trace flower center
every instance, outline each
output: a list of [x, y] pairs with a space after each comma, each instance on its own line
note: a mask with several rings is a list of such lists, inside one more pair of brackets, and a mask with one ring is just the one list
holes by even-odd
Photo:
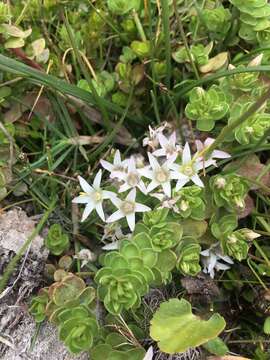
[[224, 188], [226, 184], [226, 180], [224, 178], [220, 177], [216, 179], [215, 184], [218, 189], [222, 189]]
[[160, 183], [164, 183], [164, 182], [168, 181], [170, 176], [169, 171], [162, 168], [158, 169], [155, 173], [155, 177], [156, 181]]
[[191, 164], [186, 164], [188, 165], [182, 165], [181, 170], [182, 173], [187, 176], [190, 177], [193, 175], [194, 175], [194, 170]]
[[121, 206], [121, 210], [122, 210], [124, 214], [128, 214], [136, 212], [135, 211], [135, 204], [134, 202], [128, 201], [126, 200], [125, 202], [124, 200]]
[[167, 154], [171, 155], [174, 154], [174, 153], [176, 150], [175, 146], [174, 146], [170, 144], [168, 144], [165, 149]]
[[253, 127], [247, 126], [246, 128], [246, 132], [252, 134], [254, 131]]
[[182, 200], [180, 204], [180, 208], [182, 211], [186, 211], [189, 207], [189, 205], [187, 201], [183, 200]]
[[92, 196], [93, 196], [94, 201], [96, 202], [100, 202], [102, 199], [102, 191], [95, 191]]
[[139, 181], [140, 180], [138, 175], [137, 174], [133, 172], [134, 173], [129, 173], [127, 177], [127, 181], [128, 185], [133, 186], [131, 187], [136, 187], [134, 186], [138, 185]]

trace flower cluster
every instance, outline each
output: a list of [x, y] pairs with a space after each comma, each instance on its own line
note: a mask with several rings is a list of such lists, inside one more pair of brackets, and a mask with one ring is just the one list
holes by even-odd
[[[95, 210], [100, 218], [108, 223], [113, 223], [125, 217], [130, 230], [134, 232], [135, 224], [135, 214], [139, 212], [147, 212], [152, 209], [148, 206], [135, 201], [138, 194], [155, 196], [153, 190], [158, 191], [158, 197], [160, 200], [169, 199], [173, 200], [172, 195], [181, 189], [187, 184], [191, 182], [200, 188], [204, 188], [204, 184], [199, 175], [200, 171], [212, 165], [216, 165], [216, 159], [229, 157], [230, 155], [224, 152], [216, 150], [205, 159], [203, 155], [214, 140], [209, 138], [203, 144], [200, 140], [196, 142], [197, 150], [193, 156], [190, 147], [187, 142], [183, 149], [177, 142], [177, 136], [175, 131], [168, 137], [163, 134], [166, 124], [154, 131], [151, 127], [149, 135], [143, 142], [146, 147], [147, 144], [149, 149], [148, 156], [149, 164], [139, 163], [133, 155], [128, 159], [122, 161], [119, 149], [115, 153], [114, 158], [112, 163], [105, 160], [101, 160], [102, 167], [110, 173], [110, 180], [116, 184], [118, 196], [115, 192], [106, 190], [101, 187], [102, 173], [100, 169], [95, 177], [92, 185], [88, 184], [83, 178], [79, 176], [79, 181], [83, 191], [80, 195], [73, 200], [74, 203], [79, 203], [86, 204], [82, 217], [82, 222]], [[103, 208], [103, 200], [110, 200], [117, 210], [109, 216], [105, 216]], [[120, 197], [123, 192], [125, 197]]]

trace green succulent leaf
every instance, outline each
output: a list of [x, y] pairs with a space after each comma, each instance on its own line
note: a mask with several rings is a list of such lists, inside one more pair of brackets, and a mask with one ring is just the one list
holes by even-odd
[[63, 234], [62, 228], [60, 224], [53, 224], [50, 228], [47, 236], [45, 239], [45, 245], [53, 255], [58, 255], [62, 254], [64, 251], [68, 250], [70, 244], [68, 235], [64, 233]]
[[38, 296], [37, 296], [32, 299], [29, 311], [32, 315], [37, 323], [39, 323], [45, 320], [46, 316], [46, 307], [49, 301], [49, 299], [48, 290], [44, 288], [40, 290]]
[[107, 4], [110, 11], [115, 14], [118, 15], [124, 15], [129, 12], [133, 10], [134, 10], [138, 11], [140, 7], [141, 3], [141, 0], [132, 0], [128, 1], [124, 0], [107, 0]]
[[223, 330], [226, 324], [224, 318], [217, 314], [212, 315], [210, 319], [206, 321], [196, 316], [192, 313], [191, 304], [187, 301], [183, 299], [172, 299], [162, 304], [151, 321], [150, 335], [158, 344], [161, 351], [171, 354], [187, 351], [189, 348], [198, 346], [208, 341], [217, 337]]

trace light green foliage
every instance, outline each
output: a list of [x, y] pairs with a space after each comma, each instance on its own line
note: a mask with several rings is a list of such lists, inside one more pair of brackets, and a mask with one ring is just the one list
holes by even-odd
[[[99, 72], [101, 73], [96, 74], [96, 79], [92, 79], [92, 83], [98, 95], [103, 97], [105, 96], [112, 91], [115, 85], [115, 81], [114, 74], [111, 74], [106, 71]], [[87, 91], [91, 92], [90, 86], [89, 85], [86, 80], [82, 79], [78, 82], [77, 86]]]
[[270, 317], [267, 317], [264, 322], [264, 324], [263, 329], [265, 334], [269, 335], [270, 333]]
[[240, 23], [239, 36], [246, 41], [252, 43], [258, 43], [262, 46], [269, 45], [270, 35], [269, 37], [270, 27], [270, 6], [266, 0], [229, 0], [240, 12]]
[[217, 207], [224, 207], [231, 211], [239, 209], [243, 209], [245, 206], [245, 198], [249, 189], [247, 181], [243, 178], [237, 175], [233, 174], [228, 174], [224, 175], [220, 174], [221, 175], [216, 175], [211, 177], [209, 182], [214, 202]]
[[98, 292], [99, 298], [103, 301], [106, 308], [111, 314], [119, 314], [125, 309], [138, 308], [141, 303], [141, 297], [147, 293], [150, 285], [166, 283], [171, 276], [171, 272], [176, 264], [176, 255], [173, 250], [180, 242], [182, 235], [182, 226], [176, 223], [167, 221], [168, 209], [163, 209], [145, 213], [144, 218], [144, 223], [137, 223], [133, 238], [129, 240], [122, 241], [119, 251], [113, 251], [103, 257], [102, 262], [103, 268], [98, 271], [94, 280], [98, 283]]
[[45, 309], [46, 311], [46, 307], [49, 301], [48, 289], [45, 288], [40, 290], [37, 296], [32, 299], [29, 311], [34, 318], [37, 323], [39, 323], [45, 320], [46, 316]]
[[[256, 143], [264, 134], [270, 127], [270, 114], [264, 113], [264, 110], [261, 110], [249, 117], [234, 130], [234, 136], [238, 143], [245, 145], [252, 143]], [[248, 110], [252, 103], [250, 102], [239, 101], [234, 104], [232, 108], [228, 124], [232, 123]]]
[[246, 229], [242, 229], [234, 231], [238, 224], [237, 219], [235, 215], [225, 215], [220, 219], [216, 220], [212, 223], [211, 230], [214, 236], [220, 241], [222, 249], [225, 254], [230, 256], [240, 261], [241, 261], [247, 258], [249, 248], [250, 244], [250, 239], [247, 233]]
[[210, 36], [214, 39], [219, 41], [225, 38], [231, 26], [231, 20], [232, 16], [229, 9], [227, 8], [225, 9], [222, 5], [214, 9], [204, 9], [202, 12], [202, 17], [204, 26], [205, 26], [210, 33]]
[[210, 319], [206, 321], [197, 316], [192, 313], [191, 304], [187, 301], [183, 299], [172, 299], [163, 303], [162, 303], [158, 311], [154, 315], [153, 319], [151, 320], [150, 335], [158, 344], [161, 351], [171, 354], [180, 352], [184, 352], [191, 347], [195, 347], [217, 337], [223, 330], [226, 324], [224, 319], [218, 314], [213, 314]]
[[53, 224], [50, 228], [47, 236], [45, 239], [45, 246], [49, 249], [51, 253], [55, 255], [59, 255], [61, 254], [69, 248], [69, 243], [70, 245], [68, 234], [64, 233], [60, 224]]
[[132, 50], [138, 57], [143, 58], [148, 57], [150, 54], [151, 47], [149, 41], [140, 41], [134, 40], [131, 44], [130, 46]]
[[175, 196], [177, 199], [176, 205], [178, 209], [180, 215], [184, 218], [191, 218], [195, 220], [201, 220], [205, 218], [205, 205], [204, 198], [203, 189], [195, 185], [193, 186], [187, 186], [176, 192]]
[[[259, 75], [259, 73], [253, 72], [242, 72], [244, 73], [235, 74], [227, 77], [223, 79], [221, 83], [221, 87], [224, 88], [225, 91], [229, 93], [234, 92], [236, 96], [240, 93], [242, 92], [246, 93], [250, 93], [256, 87], [260, 87], [260, 82], [258, 81]], [[240, 65], [235, 69], [243, 70], [245, 69], [245, 65]]]
[[34, 297], [31, 304], [30, 311], [37, 322], [42, 322], [46, 317], [57, 325], [59, 330], [59, 337], [65, 344], [71, 353], [78, 353], [85, 350], [89, 350], [92, 346], [94, 337], [98, 335], [98, 327], [94, 316], [90, 309], [90, 305], [93, 301], [95, 297], [95, 289], [91, 287], [86, 287], [85, 283], [82, 279], [71, 273], [67, 274], [62, 270], [62, 278], [58, 281], [52, 284], [49, 288], [45, 288], [40, 291], [37, 297]]
[[0, 25], [1, 23], [5, 23], [7, 22], [11, 19], [11, 15], [9, 9], [9, 7], [7, 3], [1, 2], [0, 5]]
[[[205, 46], [201, 44], [193, 45], [190, 47], [190, 51], [193, 61], [199, 66], [206, 65], [209, 59], [209, 54], [211, 51], [213, 45], [211, 42], [209, 45], [205, 47]], [[179, 49], [172, 54], [173, 59], [178, 63], [182, 64], [180, 63], [190, 62], [187, 52], [185, 47], [180, 47]]]
[[67, 347], [71, 353], [79, 353], [88, 350], [92, 347], [94, 339], [98, 332], [98, 326], [96, 320], [86, 307], [82, 305], [73, 308], [69, 308], [62, 310], [58, 315], [59, 325], [59, 339], [64, 342]]
[[179, 245], [177, 249], [178, 258], [177, 263], [177, 268], [185, 275], [187, 275], [194, 276], [200, 272], [201, 268], [199, 263], [200, 259], [200, 255], [201, 249], [200, 245], [196, 242], [196, 240], [191, 237], [187, 237], [182, 240]]
[[225, 343], [223, 341], [220, 337], [218, 337], [208, 341], [207, 343], [203, 344], [203, 347], [209, 351], [212, 354], [219, 356], [224, 356], [229, 350]]
[[90, 352], [92, 360], [104, 360], [102, 359], [111, 360], [142, 360], [145, 353], [145, 349], [137, 347], [135, 348], [132, 344], [128, 343], [126, 338], [118, 333], [113, 332], [104, 337], [103, 341], [99, 344], [92, 348]]
[[134, 10], [138, 11], [140, 7], [141, 3], [141, 0], [128, 0], [130, 1], [122, 0], [107, 0], [107, 4], [109, 9], [113, 14], [120, 15], [124, 15], [129, 12], [133, 10]]
[[196, 87], [190, 92], [189, 97], [189, 102], [186, 107], [185, 112], [186, 116], [190, 119], [196, 121], [196, 126], [198, 130], [205, 131], [209, 131], [213, 129], [215, 125], [215, 121], [222, 119], [227, 113], [229, 109], [229, 106], [226, 100], [226, 96], [218, 86], [212, 85], [207, 91], [200, 87]]

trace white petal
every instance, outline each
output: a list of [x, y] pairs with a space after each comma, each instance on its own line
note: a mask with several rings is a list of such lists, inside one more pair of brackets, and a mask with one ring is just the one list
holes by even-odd
[[103, 250], [115, 250], [119, 249], [120, 243], [121, 241], [119, 240], [117, 240], [113, 242], [105, 245], [105, 246], [102, 247]]
[[201, 152], [202, 151], [204, 146], [203, 145], [202, 141], [198, 140], [195, 140], [196, 147], [199, 152]]
[[160, 165], [155, 157], [150, 153], [148, 153], [148, 156], [150, 164], [153, 170], [158, 170], [160, 167]]
[[100, 160], [100, 162], [103, 168], [110, 172], [112, 172], [114, 168], [114, 166], [112, 164], [105, 160]]
[[218, 158], [223, 159], [230, 158], [231, 156], [231, 155], [223, 151], [218, 150], [214, 150], [212, 154], [213, 159], [214, 158]]
[[134, 157], [132, 156], [128, 161], [128, 172], [136, 172], [136, 165]]
[[147, 178], [152, 179], [153, 177], [153, 171], [149, 169], [151, 168], [148, 166], [140, 169], [138, 169], [138, 171], [142, 176], [143, 176]]
[[207, 138], [204, 142], [204, 146], [207, 147], [211, 146], [214, 142], [216, 140], [212, 138], [211, 138]]
[[121, 155], [119, 150], [116, 150], [114, 157], [114, 159], [113, 164], [116, 165], [121, 165]]
[[148, 350], [143, 359], [141, 360], [152, 360], [153, 358], [154, 353], [153, 352], [153, 347], [151, 346]]
[[82, 204], [91, 202], [91, 197], [88, 195], [81, 195], [77, 197], [75, 197], [72, 201], [72, 203], [75, 203]]
[[135, 214], [133, 213], [126, 215], [126, 220], [127, 218], [128, 225], [131, 231], [133, 232], [135, 227]]
[[176, 191], [180, 190], [185, 184], [189, 182], [189, 178], [187, 176], [184, 180], [184, 178], [180, 180], [178, 180], [175, 188]]
[[158, 184], [155, 180], [152, 180], [150, 184], [148, 185], [147, 190], [148, 193], [155, 189], [155, 188], [159, 186], [159, 182]]
[[85, 208], [83, 212], [82, 218], [81, 220], [82, 222], [86, 220], [86, 219], [90, 214], [92, 212], [94, 208], [94, 204], [90, 203], [88, 203]]
[[159, 133], [158, 136], [159, 143], [163, 149], [164, 148], [168, 145], [169, 142], [167, 138], [161, 133]]
[[169, 139], [169, 143], [170, 141], [174, 146], [176, 143], [176, 132], [174, 131], [171, 135]]
[[120, 199], [116, 196], [112, 197], [110, 199], [113, 204], [118, 208], [120, 208], [121, 204], [122, 204], [122, 200]]
[[157, 157], [166, 156], [166, 153], [165, 149], [162, 148], [162, 149], [155, 150], [153, 153], [153, 155]]
[[210, 254], [210, 249], [207, 249], [202, 251], [199, 253], [203, 256], [207, 256], [207, 258]]
[[133, 189], [132, 189], [129, 193], [126, 198], [126, 200], [133, 202], [135, 202], [136, 196], [136, 188], [135, 188]]
[[119, 194], [120, 193], [124, 192], [130, 189], [132, 187], [126, 183], [124, 183], [124, 184], [120, 186], [119, 190]]
[[189, 177], [178, 171], [176, 172], [177, 171], [172, 171], [171, 174], [171, 179], [176, 180], [188, 180], [189, 178]]
[[104, 221], [105, 221], [105, 217], [104, 212], [102, 206], [102, 202], [98, 202], [100, 203], [97, 203], [95, 208], [97, 213], [98, 213], [99, 217]]
[[185, 164], [190, 162], [191, 160], [191, 153], [190, 148], [188, 143], [186, 143], [183, 150], [182, 157], [182, 163]]
[[141, 179], [138, 185], [138, 187], [142, 193], [147, 194], [147, 190], [145, 185], [143, 181]]
[[227, 265], [219, 262], [217, 262], [215, 268], [217, 271], [222, 270], [226, 270], [230, 269], [230, 266]]
[[104, 190], [103, 189], [102, 194], [103, 199], [108, 199], [115, 198], [117, 197], [116, 193], [110, 191]]
[[85, 193], [91, 193], [93, 190], [92, 186], [89, 184], [88, 183], [85, 179], [80, 176], [78, 176], [78, 179], [80, 183], [81, 188], [82, 188]]
[[110, 217], [105, 221], [109, 223], [117, 221], [122, 218], [125, 217], [125, 216], [122, 211], [119, 210], [117, 211], [110, 216]]
[[161, 184], [164, 192], [168, 197], [171, 197], [171, 185], [169, 181]]
[[135, 212], [144, 212], [151, 211], [151, 208], [145, 205], [138, 203], [136, 203], [135, 206]]
[[194, 183], [195, 184], [200, 187], [204, 187], [204, 184], [203, 183], [197, 174], [196, 174], [192, 176], [191, 179]]
[[117, 178], [121, 180], [124, 180], [125, 179], [127, 175], [126, 172], [118, 170], [114, 171], [115, 170], [112, 170], [110, 176], [110, 178]]
[[99, 189], [100, 187], [102, 175], [102, 170], [100, 169], [96, 175], [93, 182], [93, 186], [95, 189]]

